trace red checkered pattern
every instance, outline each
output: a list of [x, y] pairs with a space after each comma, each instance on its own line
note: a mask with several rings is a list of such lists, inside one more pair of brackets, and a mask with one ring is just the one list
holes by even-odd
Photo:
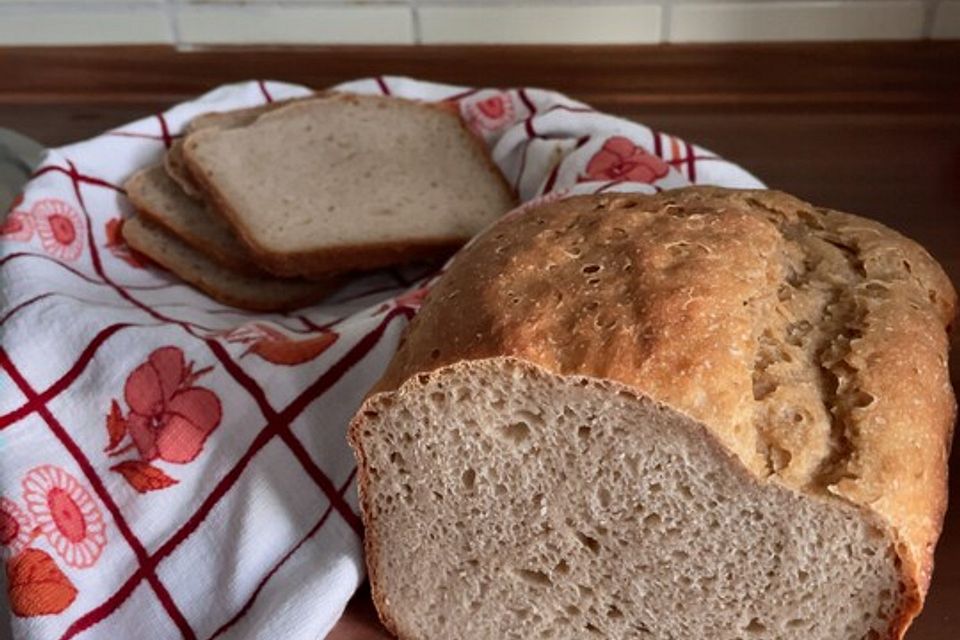
[[[5, 225], [0, 245], [1, 329], [0, 470], [4, 515], [24, 525], [5, 544], [16, 589], [10, 591], [15, 635], [26, 638], [123, 637], [317, 637], [329, 630], [362, 577], [361, 524], [356, 510], [354, 462], [344, 439], [346, 425], [365, 393], [382, 372], [420, 298], [403, 293], [429, 285], [432, 277], [415, 269], [385, 271], [356, 279], [325, 303], [293, 314], [251, 314], [219, 305], [159, 269], [141, 264], [111, 234], [111, 223], [130, 212], [121, 184], [131, 172], [158, 159], [192, 117], [206, 111], [241, 107], [307, 93], [302, 87], [260, 81], [220, 88], [202, 97], [91, 140], [50, 152], [14, 209], [25, 226]], [[342, 85], [342, 90], [457, 103], [469, 127], [489, 145], [494, 159], [525, 202], [606, 190], [653, 191], [699, 182], [748, 187], [761, 185], [745, 171], [683, 140], [607, 115], [555, 93], [530, 89], [468, 89], [381, 76]], [[262, 345], [272, 340], [312, 351], [294, 364], [272, 360]], [[24, 567], [28, 558], [51, 577], [41, 585]], [[164, 440], [164, 430], [176, 428], [194, 440]], [[142, 398], [157, 398], [165, 414]]]

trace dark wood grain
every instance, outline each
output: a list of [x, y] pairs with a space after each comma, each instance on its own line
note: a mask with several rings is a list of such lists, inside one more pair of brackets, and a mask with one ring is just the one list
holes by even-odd
[[[820, 204], [876, 218], [921, 242], [944, 264], [954, 281], [960, 283], [960, 71], [960, 43], [908, 43], [904, 44], [615, 47], [443, 47], [351, 48], [177, 52], [165, 48], [0, 49], [0, 125], [15, 128], [53, 146], [76, 140], [148, 114], [221, 83], [252, 78], [274, 78], [321, 87], [357, 77], [394, 73], [467, 85], [507, 86], [534, 85], [558, 89], [599, 108], [686, 137], [742, 164], [771, 185]], [[951, 498], [945, 531], [937, 550], [936, 569], [927, 608], [908, 636], [909, 640], [957, 640], [960, 636], [960, 450], [952, 456]], [[359, 591], [331, 640], [372, 640], [386, 637], [376, 621], [367, 590]], [[952, 362], [954, 385], [960, 384], [960, 361], [955, 350]]]
[[162, 102], [196, 94], [214, 84], [257, 78], [279, 78], [319, 87], [370, 74], [397, 74], [444, 82], [492, 86], [507, 85], [548, 86], [598, 103], [628, 105], [650, 104], [775, 107], [836, 108], [841, 105], [908, 108], [945, 107], [960, 101], [960, 74], [956, 73], [960, 42], [919, 42], [903, 43], [616, 46], [542, 46], [356, 47], [214, 50], [181, 53], [165, 47], [92, 47], [65, 49], [9, 48], [0, 51], [0, 102], [34, 104], [40, 98], [120, 102], [148, 100]]

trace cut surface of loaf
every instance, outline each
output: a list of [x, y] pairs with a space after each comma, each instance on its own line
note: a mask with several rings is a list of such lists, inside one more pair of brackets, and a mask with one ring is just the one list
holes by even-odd
[[183, 154], [191, 174], [220, 213], [228, 219], [263, 266], [280, 275], [312, 275], [353, 268], [370, 268], [449, 253], [514, 205], [513, 195], [485, 150], [450, 109], [388, 97], [334, 95], [300, 101], [264, 115], [248, 126], [221, 130], [200, 130], [186, 137]]
[[266, 276], [257, 276], [240, 274], [213, 261], [188, 245], [167, 230], [140, 217], [125, 219], [122, 229], [123, 236], [129, 245], [221, 303], [253, 311], [282, 311], [294, 309], [318, 302], [335, 290], [339, 283], [335, 280], [324, 282], [282, 279]]
[[[189, 122], [185, 128], [185, 135], [204, 129], [214, 129], [218, 130], [248, 125], [264, 113], [284, 106], [291, 101], [278, 101], [252, 107], [219, 112], [210, 112], [199, 115]], [[173, 141], [164, 157], [163, 165], [169, 177], [178, 184], [185, 194], [195, 199], [202, 199], [202, 191], [195, 183], [186, 166], [183, 155], [183, 138]]]
[[869, 632], [885, 633], [899, 613], [895, 556], [880, 522], [822, 499], [806, 499], [775, 483], [763, 488], [691, 418], [637, 396], [624, 386], [556, 376], [514, 360], [463, 364], [414, 386], [385, 406], [372, 404], [365, 428], [374, 436], [364, 442], [371, 524], [371, 578], [388, 624], [401, 638], [604, 638], [709, 639], [764, 638], [837, 640], [869, 637]]
[[956, 407], [947, 372], [947, 328], [956, 313], [956, 293], [937, 263], [918, 245], [873, 221], [812, 206], [780, 192], [689, 188], [651, 196], [619, 194], [570, 198], [498, 222], [462, 252], [432, 290], [385, 375], [358, 412], [349, 432], [358, 457], [368, 567], [377, 608], [388, 627], [402, 638], [771, 638], [815, 640], [900, 639], [923, 604], [946, 503], [946, 463]]
[[256, 266], [245, 246], [240, 243], [231, 227], [220, 217], [212, 212], [201, 202], [188, 197], [180, 187], [169, 176], [162, 166], [156, 165], [136, 173], [124, 185], [127, 195], [140, 215], [163, 227], [199, 252], [205, 254], [219, 264], [244, 274], [265, 276], [264, 272]]

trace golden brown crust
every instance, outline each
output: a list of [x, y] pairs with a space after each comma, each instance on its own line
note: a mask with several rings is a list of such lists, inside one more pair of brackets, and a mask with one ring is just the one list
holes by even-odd
[[888, 524], [901, 560], [905, 585], [901, 618], [890, 637], [899, 638], [921, 607], [930, 579], [933, 547], [941, 530], [946, 499], [946, 462], [956, 407], [947, 372], [947, 327], [956, 313], [956, 292], [939, 266], [920, 246], [875, 222], [818, 208], [779, 192], [688, 188], [651, 196], [616, 194], [571, 198], [501, 221], [458, 256], [411, 325], [394, 360], [375, 391], [393, 390], [413, 375], [465, 360], [512, 356], [555, 373], [614, 380], [698, 420], [760, 480], [771, 479], [805, 494], [835, 496], [858, 506]]
[[[321, 278], [333, 273], [355, 270], [366, 270], [425, 260], [430, 260], [448, 257], [470, 239], [466, 237], [425, 239], [411, 242], [380, 242], [361, 245], [332, 247], [314, 251], [278, 253], [267, 248], [243, 225], [240, 217], [209, 175], [200, 167], [192, 152], [189, 137], [185, 142], [183, 155], [187, 169], [215, 213], [221, 215], [247, 247], [256, 262], [264, 269], [279, 276], [294, 277]], [[488, 169], [515, 203], [516, 195], [490, 157], [489, 152], [459, 117], [459, 124], [476, 147]], [[322, 95], [315, 99], [345, 100], [357, 100], [357, 95], [331, 93]], [[425, 102], [420, 104], [448, 114], [455, 113], [449, 105]], [[392, 100], [404, 100], [400, 98], [388, 98]]]

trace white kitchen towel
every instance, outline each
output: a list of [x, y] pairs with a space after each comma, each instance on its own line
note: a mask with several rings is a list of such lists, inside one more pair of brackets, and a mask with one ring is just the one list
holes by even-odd
[[[137, 169], [158, 161], [192, 116], [308, 94], [305, 87], [260, 81], [222, 87], [192, 101], [78, 144], [50, 150], [0, 227], [0, 527], [16, 638], [252, 638], [317, 639], [330, 630], [363, 577], [361, 525], [357, 510], [354, 460], [344, 437], [348, 420], [390, 359], [401, 332], [429, 289], [432, 275], [415, 269], [386, 270], [354, 279], [322, 304], [285, 314], [251, 314], [215, 302], [125, 247], [118, 229], [131, 208], [120, 185]], [[488, 144], [494, 159], [523, 202], [603, 191], [654, 191], [696, 183], [741, 187], [763, 186], [745, 170], [679, 138], [594, 110], [561, 94], [537, 89], [467, 89], [391, 76], [350, 82], [335, 89], [454, 103], [471, 129]]]

